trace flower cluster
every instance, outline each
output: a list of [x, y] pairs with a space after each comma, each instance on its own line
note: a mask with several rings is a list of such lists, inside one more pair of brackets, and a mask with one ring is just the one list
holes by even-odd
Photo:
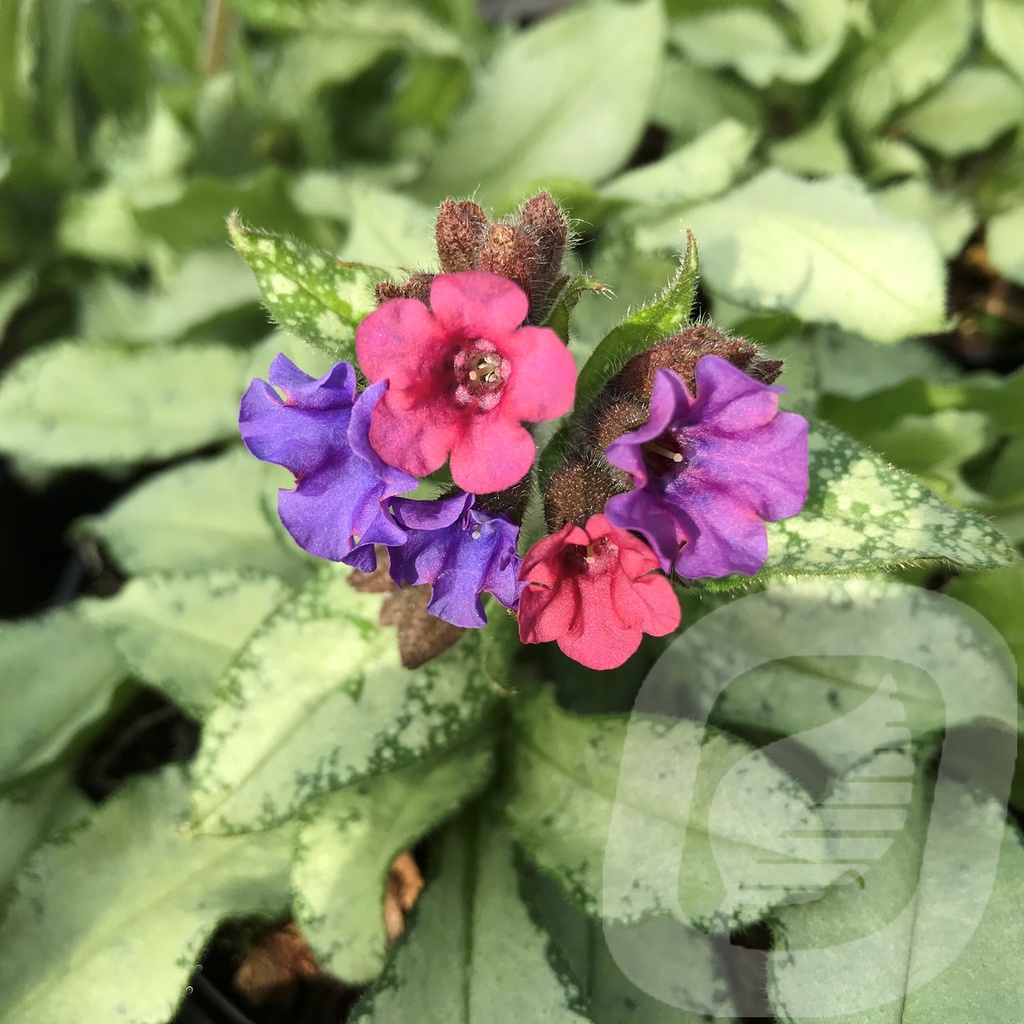
[[[681, 612], [668, 575], [693, 578], [757, 572], [768, 556], [765, 524], [799, 512], [807, 493], [807, 422], [778, 408], [777, 364], [759, 359], [751, 345], [728, 340], [708, 328], [692, 328], [629, 363], [585, 416], [575, 416], [583, 458], [569, 459], [551, 480], [543, 498], [550, 532], [519, 557], [519, 535], [536, 454], [532, 425], [564, 416], [574, 406], [575, 362], [558, 334], [536, 322], [560, 271], [566, 232], [553, 229], [557, 209], [543, 193], [510, 225], [489, 226], [476, 204], [445, 204], [437, 231], [442, 269], [468, 266], [389, 287], [355, 333], [356, 356], [367, 385], [360, 392], [356, 368], [344, 361], [315, 381], [280, 354], [270, 367], [269, 382], [254, 380], [241, 401], [241, 435], [253, 455], [291, 470], [296, 484], [278, 495], [281, 521], [298, 544], [311, 553], [372, 573], [384, 549], [393, 586], [422, 590], [426, 613], [461, 629], [485, 626], [484, 593], [518, 615], [520, 636], [527, 643], [555, 641], [568, 656], [594, 669], [618, 666], [638, 648], [643, 633], [662, 637], [678, 627]], [[451, 485], [439, 499], [410, 497], [425, 477], [437, 483], [447, 464]], [[505, 243], [532, 256], [491, 271]]]
[[[279, 492], [281, 522], [300, 546], [316, 555], [348, 564], [368, 573], [376, 568], [376, 548], [388, 549], [391, 577], [397, 585], [432, 585], [429, 612], [459, 627], [481, 627], [486, 621], [480, 594], [491, 593], [510, 611], [517, 607], [521, 589], [517, 523], [490, 512], [480, 496], [509, 489], [526, 475], [535, 458], [534, 440], [524, 424], [560, 417], [573, 406], [576, 366], [560, 338], [548, 328], [519, 327], [527, 313], [527, 297], [513, 281], [487, 272], [471, 270], [433, 278], [429, 306], [412, 298], [391, 298], [363, 320], [356, 333], [356, 354], [369, 386], [357, 395], [355, 367], [342, 361], [317, 381], [301, 372], [282, 354], [273, 361], [268, 382], [254, 380], [241, 401], [240, 428], [244, 442], [256, 457], [287, 467], [295, 476], [296, 486]], [[447, 497], [430, 501], [397, 497], [416, 489], [420, 478], [441, 469], [447, 460], [456, 490]]]

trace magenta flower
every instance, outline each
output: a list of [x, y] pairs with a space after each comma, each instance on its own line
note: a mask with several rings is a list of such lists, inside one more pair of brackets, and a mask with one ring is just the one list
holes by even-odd
[[808, 491], [807, 421], [797, 414], [778, 411], [778, 396], [785, 388], [763, 385], [720, 357], [709, 355], [698, 360], [695, 372], [697, 398], [692, 398], [682, 380], [670, 370], [656, 370], [648, 423], [612, 442], [605, 451], [609, 462], [631, 475], [635, 489], [608, 499], [605, 512], [611, 523], [645, 536], [666, 571], [673, 567], [682, 578], [719, 577], [734, 573], [755, 574], [764, 564], [768, 551], [765, 523], [796, 515], [803, 507]]
[[680, 625], [680, 607], [669, 581], [658, 572], [658, 559], [646, 544], [629, 532], [612, 526], [604, 515], [595, 515], [582, 527], [571, 523], [534, 544], [524, 559], [521, 574], [528, 585], [521, 595], [518, 619], [523, 643], [555, 641], [564, 654], [591, 669], [611, 669], [623, 664], [639, 647], [643, 633], [663, 637]]
[[356, 332], [356, 349], [360, 367], [370, 382], [389, 381], [388, 390], [374, 411], [368, 437], [384, 461], [419, 477], [437, 471], [450, 456], [451, 477], [460, 489], [477, 494], [504, 490], [526, 476], [535, 456], [535, 444], [522, 422], [540, 422], [561, 416], [571, 408], [575, 391], [575, 364], [565, 345], [550, 328], [520, 327], [530, 307], [525, 293], [509, 279], [479, 270], [434, 276], [430, 292], [430, 309], [419, 300], [398, 298], [386, 302], [360, 322]]
[[504, 607], [515, 610], [522, 587], [518, 577], [522, 560], [516, 553], [518, 527], [502, 517], [492, 515], [475, 505], [475, 495], [459, 493], [452, 497], [431, 501], [398, 499], [392, 503], [396, 518], [407, 531], [405, 545], [391, 551], [391, 572], [393, 580], [400, 585], [432, 584], [432, 595], [426, 610], [436, 617], [465, 628], [481, 628], [487, 623], [480, 594], [491, 592]]
[[[254, 379], [241, 401], [239, 424], [244, 443], [258, 459], [287, 467], [296, 477], [296, 488], [279, 490], [279, 515], [285, 527], [299, 545], [312, 554], [371, 572], [377, 565], [373, 545], [403, 545], [406, 536], [388, 509], [388, 499], [417, 487], [416, 479], [384, 462], [371, 447], [367, 437], [372, 411], [387, 387], [377, 383], [356, 397], [356, 373], [351, 365], [341, 361], [317, 381], [303, 372], [281, 353], [271, 363], [268, 382]], [[275, 388], [285, 393], [282, 400]]]

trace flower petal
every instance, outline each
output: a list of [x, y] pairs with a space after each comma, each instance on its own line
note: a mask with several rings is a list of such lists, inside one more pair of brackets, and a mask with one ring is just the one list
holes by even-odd
[[421, 477], [442, 468], [459, 434], [459, 420], [455, 411], [441, 402], [429, 402], [407, 409], [395, 408], [394, 396], [389, 390], [373, 409], [368, 442], [385, 462], [417, 477]]
[[697, 399], [691, 417], [713, 425], [717, 433], [745, 432], [768, 423], [778, 412], [778, 396], [787, 390], [781, 386], [768, 386], [747, 376], [742, 370], [718, 356], [708, 355], [698, 360], [695, 369]]
[[514, 333], [510, 340], [500, 345], [499, 349], [511, 362], [510, 379], [501, 400], [503, 415], [526, 422], [542, 422], [562, 416], [571, 409], [575, 398], [576, 366], [571, 353], [555, 332], [547, 328], [535, 327], [524, 327]]
[[410, 387], [418, 391], [436, 371], [436, 364], [446, 356], [446, 332], [424, 304], [414, 299], [395, 298], [386, 302], [362, 320], [355, 331], [356, 354], [360, 368], [370, 382], [390, 380], [392, 391], [398, 392]]
[[531, 434], [517, 422], [497, 415], [482, 414], [469, 418], [465, 421], [452, 449], [450, 467], [453, 480], [462, 489], [477, 494], [485, 494], [503, 490], [518, 482], [530, 471], [537, 450]]
[[529, 309], [529, 301], [522, 289], [508, 278], [483, 271], [470, 270], [451, 274], [436, 275], [431, 286], [431, 310], [446, 332], [462, 339], [482, 338], [495, 342], [508, 338], [525, 319]]
[[696, 534], [681, 550], [675, 561], [675, 569], [683, 578], [721, 577], [735, 573], [754, 575], [763, 567], [768, 552], [767, 532], [764, 523], [754, 510], [743, 502], [728, 495], [719, 493], [705, 496], [699, 500], [687, 504], [687, 512], [695, 527]]

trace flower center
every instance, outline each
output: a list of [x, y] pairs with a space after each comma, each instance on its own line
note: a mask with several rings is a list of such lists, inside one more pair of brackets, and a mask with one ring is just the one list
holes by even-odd
[[476, 405], [482, 412], [496, 407], [509, 376], [510, 364], [497, 350], [493, 344], [485, 339], [474, 339], [458, 350], [454, 356], [455, 398], [460, 405]]
[[682, 451], [683, 447], [682, 439], [673, 433], [665, 433], [655, 440], [641, 445], [645, 464], [653, 475], [660, 476], [670, 472], [677, 472], [685, 466], [686, 458]]
[[617, 547], [609, 542], [608, 538], [600, 537], [586, 545], [573, 545], [566, 549], [564, 563], [569, 571], [574, 574], [586, 574], [600, 571], [605, 568], [605, 563], [617, 554]]

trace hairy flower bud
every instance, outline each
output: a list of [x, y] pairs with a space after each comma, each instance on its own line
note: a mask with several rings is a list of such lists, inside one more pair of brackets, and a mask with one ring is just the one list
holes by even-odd
[[[439, 262], [443, 273], [455, 273], [468, 270], [482, 270], [511, 279], [524, 291], [530, 301], [526, 323], [534, 325], [543, 323], [559, 283], [566, 279], [562, 272], [562, 262], [569, 239], [569, 223], [546, 190], [527, 201], [515, 215], [493, 224], [479, 205], [471, 201], [445, 200], [440, 206], [435, 228], [435, 238]], [[378, 304], [396, 297], [415, 298], [428, 303], [431, 275], [418, 274], [403, 285], [383, 284], [377, 286]]]
[[552, 475], [544, 495], [545, 519], [550, 531], [556, 532], [569, 523], [577, 524], [584, 523], [592, 516], [602, 513], [606, 502], [610, 497], [621, 492], [629, 483], [619, 482], [623, 475], [601, 459], [594, 458], [584, 461], [580, 459], [567, 461]]
[[527, 474], [523, 479], [506, 490], [477, 495], [477, 504], [493, 516], [502, 516], [516, 525], [521, 525], [527, 509], [532, 489], [532, 474]]
[[649, 400], [652, 391], [656, 369], [663, 368], [674, 371], [693, 393], [695, 383], [694, 370], [699, 359], [706, 355], [716, 355], [737, 367], [753, 379], [765, 384], [771, 384], [781, 375], [782, 361], [763, 358], [755, 345], [745, 339], [729, 337], [708, 325], [694, 325], [630, 360], [613, 380], [608, 390]]
[[545, 308], [556, 283], [562, 275], [562, 263], [569, 236], [568, 222], [547, 191], [543, 191], [523, 204], [519, 217], [520, 228], [531, 233], [536, 241], [539, 258], [530, 286], [531, 308]]
[[532, 281], [540, 262], [540, 253], [537, 241], [531, 234], [510, 224], [496, 224], [490, 228], [480, 255], [479, 265], [481, 269], [509, 278], [522, 288], [530, 299], [531, 311], [534, 307], [532, 291]]
[[379, 282], [375, 287], [375, 295], [378, 306], [394, 298], [409, 298], [418, 300], [426, 304], [429, 300], [431, 284], [435, 275], [427, 273], [416, 273], [405, 282], [400, 284], [388, 282]]
[[480, 255], [490, 222], [481, 206], [471, 201], [446, 200], [441, 204], [435, 227], [435, 239], [439, 259], [443, 272], [450, 273], [472, 269], [481, 269]]

